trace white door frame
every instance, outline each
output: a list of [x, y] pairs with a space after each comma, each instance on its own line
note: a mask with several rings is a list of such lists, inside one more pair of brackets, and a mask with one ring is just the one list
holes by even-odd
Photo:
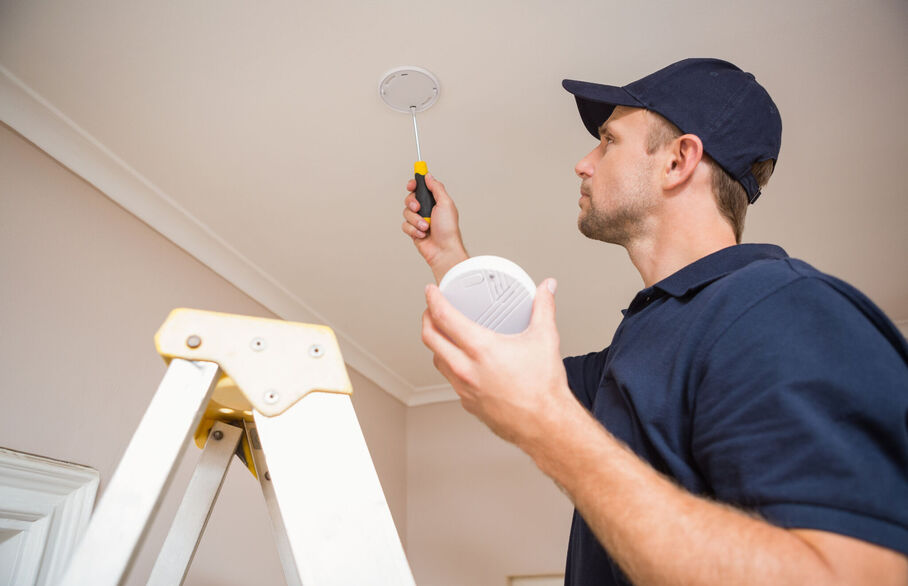
[[99, 484], [99, 472], [87, 467], [6, 449], [0, 447], [0, 586], [13, 585], [50, 585], [58, 582], [76, 544], [83, 534], [92, 511]]

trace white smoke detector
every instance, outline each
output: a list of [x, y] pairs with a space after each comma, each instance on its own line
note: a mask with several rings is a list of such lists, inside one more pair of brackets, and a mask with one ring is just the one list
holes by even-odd
[[457, 264], [446, 273], [438, 287], [451, 304], [476, 323], [503, 334], [515, 334], [524, 331], [529, 325], [536, 288], [534, 282], [521, 267], [509, 260], [495, 256], [477, 256]]

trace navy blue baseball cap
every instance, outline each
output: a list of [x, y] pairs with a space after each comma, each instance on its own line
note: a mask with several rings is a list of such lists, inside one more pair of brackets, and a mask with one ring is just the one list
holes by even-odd
[[648, 109], [661, 115], [685, 132], [700, 137], [707, 154], [744, 187], [751, 204], [760, 196], [760, 187], [751, 172], [752, 164], [771, 159], [777, 161], [781, 143], [782, 124], [778, 109], [766, 91], [751, 74], [726, 61], [703, 58], [693, 58], [680, 61], [623, 87], [564, 79], [562, 86], [575, 97], [584, 126], [599, 140], [599, 129], [617, 105]]

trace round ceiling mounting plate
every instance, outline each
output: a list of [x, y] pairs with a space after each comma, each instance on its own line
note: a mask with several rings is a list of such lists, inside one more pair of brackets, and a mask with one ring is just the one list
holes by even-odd
[[437, 78], [430, 72], [422, 68], [411, 66], [403, 66], [388, 71], [383, 77], [379, 84], [379, 94], [382, 100], [398, 112], [411, 113], [411, 107], [415, 107], [417, 113], [423, 111], [434, 105], [438, 98], [440, 85]]

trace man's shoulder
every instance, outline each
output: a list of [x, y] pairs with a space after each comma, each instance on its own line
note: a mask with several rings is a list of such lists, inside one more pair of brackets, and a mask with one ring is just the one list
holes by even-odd
[[[731, 303], [742, 311], [761, 303], [800, 303], [802, 299], [809, 298], [816, 301], [836, 302], [844, 300], [857, 301], [861, 304], [874, 305], [863, 293], [843, 280], [821, 271], [803, 260], [786, 256], [782, 258], [759, 259], [731, 272], [707, 287], [708, 297], [721, 303]], [[880, 311], [874, 304], [875, 311]]]
[[761, 280], [769, 279], [776, 281], [792, 281], [802, 279], [807, 279], [816, 284], [820, 284], [833, 282], [844, 283], [846, 282], [820, 270], [802, 259], [787, 256], [779, 258], [769, 258], [756, 260], [734, 271], [728, 275], [736, 281]]
[[755, 329], [779, 330], [790, 333], [800, 331], [790, 322], [814, 322], [827, 324], [827, 331], [848, 332], [854, 336], [881, 335], [908, 361], [908, 347], [904, 338], [893, 323], [873, 301], [858, 289], [842, 279], [821, 271], [805, 261], [795, 258], [785, 257], [756, 261], [738, 269], [715, 283], [704, 292], [713, 297], [711, 305], [720, 309], [727, 307], [726, 324], [729, 330], [739, 330], [739, 334], [750, 337]]
[[826, 280], [834, 278], [820, 271], [803, 260], [786, 256], [782, 258], [772, 258], [756, 260], [733, 271], [718, 281], [717, 285], [727, 293], [736, 289], [745, 288], [755, 290], [759, 293], [769, 294], [779, 288], [800, 280], [806, 280], [805, 285], [809, 287], [823, 287]]

